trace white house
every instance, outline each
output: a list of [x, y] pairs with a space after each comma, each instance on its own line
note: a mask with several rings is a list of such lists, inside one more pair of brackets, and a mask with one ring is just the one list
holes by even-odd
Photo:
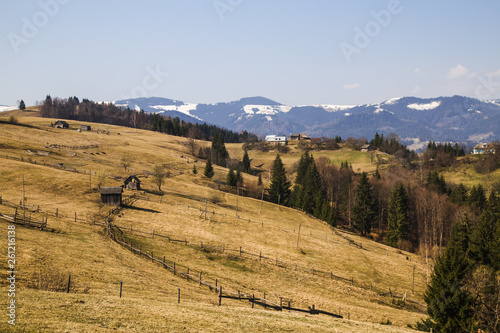
[[265, 137], [265, 141], [272, 144], [277, 145], [286, 145], [288, 144], [287, 137], [285, 136], [272, 135], [268, 135]]

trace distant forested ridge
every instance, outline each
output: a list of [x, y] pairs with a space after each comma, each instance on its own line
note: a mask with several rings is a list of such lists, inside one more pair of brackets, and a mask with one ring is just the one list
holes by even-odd
[[53, 98], [49, 95], [47, 95], [41, 106], [41, 117], [54, 118], [102, 123], [156, 131], [172, 135], [186, 137], [192, 137], [196, 139], [206, 140], [210, 140], [214, 137], [216, 133], [221, 133], [225, 143], [237, 143], [242, 142], [250, 138], [257, 140], [255, 135], [246, 131], [238, 133], [213, 125], [192, 123], [181, 120], [177, 117], [174, 118], [155, 114], [145, 113], [143, 110], [139, 111], [128, 108], [119, 107], [111, 103], [97, 103], [84, 98], [81, 102], [77, 97], [70, 97], [67, 99]]

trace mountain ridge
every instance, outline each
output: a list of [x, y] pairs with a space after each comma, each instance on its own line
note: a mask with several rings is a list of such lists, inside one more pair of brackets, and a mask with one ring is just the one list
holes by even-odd
[[272, 134], [285, 134], [305, 132], [314, 137], [361, 137], [372, 138], [376, 132], [385, 134], [396, 133], [405, 142], [409, 144], [432, 140], [442, 142], [459, 142], [471, 144], [483, 141], [500, 140], [500, 100], [484, 101], [469, 97], [455, 95], [451, 96], [430, 98], [406, 97], [393, 98], [379, 103], [356, 105], [336, 105], [332, 104], [304, 105], [285, 105], [261, 96], [243, 98], [236, 101], [207, 104], [185, 103], [181, 101], [159, 97], [143, 98], [116, 101], [115, 104], [174, 117], [178, 117], [182, 120], [200, 123], [205, 122], [217, 125], [235, 131], [249, 131], [261, 136]]

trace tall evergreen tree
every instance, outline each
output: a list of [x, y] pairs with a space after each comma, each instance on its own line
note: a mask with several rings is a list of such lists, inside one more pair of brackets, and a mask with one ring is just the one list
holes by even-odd
[[261, 186], [263, 184], [262, 179], [261, 173], [259, 173], [258, 178], [258, 184], [257, 182], [258, 186]]
[[237, 183], [237, 181], [235, 173], [233, 168], [230, 168], [227, 175], [226, 180], [227, 185], [232, 187], [236, 187]]
[[243, 186], [244, 183], [243, 176], [239, 168], [238, 168], [235, 175], [236, 185], [239, 186]]
[[219, 130], [215, 135], [212, 142], [212, 154], [213, 162], [217, 165], [222, 166], [226, 166], [227, 159], [229, 158], [229, 154], [225, 146], [224, 139], [222, 134]]
[[325, 197], [322, 194], [321, 179], [314, 160], [309, 166], [305, 175], [303, 182], [301, 197], [302, 196], [301, 204], [302, 204], [301, 208], [306, 212], [310, 213], [314, 213], [317, 208], [321, 209], [322, 202], [320, 198]]
[[452, 229], [450, 239], [445, 251], [437, 260], [432, 276], [431, 283], [428, 285], [424, 295], [424, 299], [427, 304], [427, 312], [434, 323], [437, 331], [454, 333], [459, 332], [470, 332], [473, 324], [473, 317], [472, 300], [465, 288], [465, 279], [470, 268], [470, 262], [468, 257], [469, 237], [468, 219], [465, 219], [464, 223], [456, 224]]
[[204, 172], [204, 176], [208, 178], [211, 178], [215, 175], [214, 170], [211, 162], [210, 159], [208, 159], [205, 166]]
[[19, 105], [19, 109], [21, 110], [25, 110], [26, 106], [25, 107], [25, 102], [22, 100], [21, 100]]
[[368, 180], [367, 174], [364, 171], [361, 175], [357, 188], [356, 199], [356, 203], [353, 208], [352, 212], [354, 223], [355, 228], [364, 236], [370, 233], [372, 225], [376, 218], [376, 204], [375, 199], [373, 195], [371, 185]]
[[269, 187], [269, 194], [271, 202], [277, 203], [279, 202], [284, 205], [288, 204], [289, 199], [291, 191], [290, 190], [291, 184], [286, 175], [286, 170], [279, 155], [278, 154], [273, 164], [271, 180]]
[[243, 161], [242, 159], [243, 170], [244, 172], [249, 173], [251, 170], [251, 166], [249, 156], [247, 150], [244, 151]]
[[387, 244], [394, 247], [398, 246], [399, 241], [409, 239], [409, 219], [408, 217], [409, 201], [407, 193], [402, 183], [398, 183], [393, 190], [389, 199], [388, 208], [388, 231]]
[[463, 183], [460, 183], [459, 185], [452, 190], [450, 196], [450, 200], [454, 203], [459, 205], [463, 205], [467, 203], [468, 201], [468, 191], [466, 187], [465, 187]]
[[310, 165], [314, 163], [314, 159], [312, 155], [311, 155], [306, 151], [305, 153], [301, 155], [297, 169], [297, 175], [296, 173], [295, 183], [298, 184], [302, 184], [305, 177], [308, 169]]
[[471, 237], [470, 247], [471, 251], [471, 256], [477, 263], [500, 269], [500, 259], [498, 256], [500, 244], [500, 239], [497, 238], [498, 230], [500, 226], [500, 200], [497, 196], [495, 191], [491, 191], [487, 204]]
[[480, 183], [477, 187], [473, 186], [470, 192], [469, 197], [469, 204], [475, 206], [481, 210], [483, 209], [486, 203], [486, 196], [483, 188], [481, 184]]

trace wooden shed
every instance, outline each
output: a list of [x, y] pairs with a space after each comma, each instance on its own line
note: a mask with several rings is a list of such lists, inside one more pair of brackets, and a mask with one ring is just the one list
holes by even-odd
[[81, 125], [81, 131], [91, 131], [91, 126], [89, 125]]
[[374, 150], [372, 145], [368, 144], [366, 144], [361, 147], [361, 152], [369, 152]]
[[69, 124], [65, 121], [59, 120], [57, 121], [53, 124], [54, 129], [55, 128], [61, 128], [65, 129], [69, 128]]
[[120, 206], [122, 201], [122, 195], [123, 189], [120, 185], [120, 187], [100, 187], [101, 202], [105, 204], [112, 205]]
[[131, 175], [124, 181], [124, 185], [126, 189], [135, 190], [140, 190], [140, 185], [141, 181], [135, 175]]

